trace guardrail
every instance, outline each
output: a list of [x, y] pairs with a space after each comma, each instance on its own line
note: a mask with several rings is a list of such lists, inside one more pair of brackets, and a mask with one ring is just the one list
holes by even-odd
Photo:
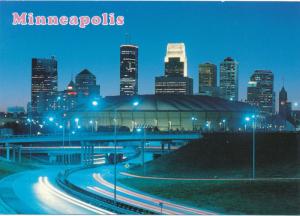
[[[0, 136], [0, 139], [15, 138], [32, 138], [37, 137], [41, 138], [42, 137], [46, 137], [61, 136], [64, 134], [62, 133], [50, 133], [48, 134], [44, 134], [38, 135], [34, 134], [30, 135], [29, 134], [17, 135], [5, 135]], [[153, 135], [174, 135], [174, 134], [178, 135], [199, 134], [201, 133], [198, 131], [167, 131], [165, 132], [146, 132], [146, 136]], [[112, 132], [79, 132], [81, 133], [71, 134], [71, 137], [92, 136], [111, 136], [115, 134]], [[140, 135], [140, 133], [138, 132], [117, 132], [117, 135]], [[67, 137], [68, 136], [68, 132], [64, 135]]]
[[156, 214], [158, 213], [143, 208], [131, 205], [127, 203], [116, 201], [116, 204], [114, 204], [114, 200], [94, 193], [83, 189], [70, 182], [67, 178], [71, 173], [84, 169], [88, 168], [92, 168], [91, 166], [89, 167], [84, 167], [71, 169], [60, 172], [56, 178], [57, 183], [63, 190], [79, 199], [80, 199], [91, 204], [114, 212], [120, 214]]

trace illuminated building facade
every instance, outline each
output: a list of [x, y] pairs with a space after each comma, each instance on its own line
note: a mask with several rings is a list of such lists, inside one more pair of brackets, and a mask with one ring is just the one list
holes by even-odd
[[120, 48], [120, 95], [137, 95], [138, 93], [138, 47], [133, 45], [122, 45]]
[[193, 94], [193, 80], [187, 76], [187, 60], [184, 43], [171, 43], [167, 45], [167, 50], [164, 62], [165, 64], [165, 72], [164, 76], [155, 77], [155, 94], [160, 95], [189, 95]]
[[251, 75], [249, 83], [248, 81], [247, 96], [247, 102], [252, 105], [258, 107], [262, 112], [262, 113], [271, 115], [274, 114], [274, 90], [274, 77], [272, 71], [266, 70], [257, 70]]
[[202, 95], [213, 96], [217, 96], [217, 66], [214, 64], [209, 63], [199, 64], [199, 94]]
[[238, 62], [237, 62], [233, 59], [231, 57], [227, 57], [220, 65], [220, 86], [221, 96], [225, 99], [233, 101], [237, 101], [238, 99]]
[[[114, 124], [114, 119], [116, 116], [117, 128], [125, 127], [129, 130], [139, 127], [155, 128], [161, 131], [187, 131], [195, 129], [205, 131], [224, 131], [224, 119], [226, 122], [225, 129], [235, 131], [244, 128], [244, 122], [245, 116], [250, 115], [254, 112], [252, 107], [246, 103], [230, 101], [215, 97], [195, 95], [140, 95], [138, 96], [111, 96], [105, 97], [101, 103], [102, 107], [92, 107], [88, 105], [78, 107], [70, 112], [68, 116], [73, 119], [77, 118], [80, 119], [81, 125], [83, 130], [89, 130], [91, 127], [90, 122], [97, 123], [98, 128], [105, 127], [113, 128]], [[138, 101], [138, 106], [134, 105], [134, 101]]]
[[31, 94], [31, 110], [33, 114], [40, 114], [44, 112], [47, 112], [55, 110], [55, 101], [57, 94], [57, 62], [55, 58], [51, 56], [51, 59], [46, 59], [34, 58], [32, 59]]

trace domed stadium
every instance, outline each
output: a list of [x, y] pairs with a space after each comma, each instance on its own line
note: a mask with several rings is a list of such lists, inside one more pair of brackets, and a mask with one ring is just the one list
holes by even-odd
[[92, 102], [87, 104], [82, 105], [73, 110], [68, 113], [70, 119], [76, 118], [80, 119], [80, 126], [84, 128], [94, 127], [97, 131], [98, 126], [106, 127], [110, 127], [114, 125], [114, 120], [116, 117], [116, 122], [119, 127], [123, 126], [127, 127], [131, 130], [138, 127], [156, 128], [161, 131], [165, 131], [174, 130], [178, 131], [189, 130], [211, 130], [216, 131], [233, 130], [237, 130], [243, 126], [245, 117], [250, 115], [255, 112], [254, 108], [245, 103], [225, 100], [220, 98], [214, 97], [195, 95], [140, 95], [136, 96], [109, 96], [102, 99], [93, 104]]

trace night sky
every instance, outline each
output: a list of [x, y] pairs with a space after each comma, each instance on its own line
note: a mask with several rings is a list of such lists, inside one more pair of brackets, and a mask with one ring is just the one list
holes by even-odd
[[[300, 3], [216, 3], [192, 2], [188, 3], [178, 2], [63, 2], [0, 2], [0, 111], [5, 111], [8, 106], [20, 105], [25, 106], [30, 99], [31, 71], [31, 57], [47, 58], [53, 55], [58, 59], [59, 90], [63, 90], [72, 77], [82, 70], [86, 68], [96, 75], [97, 81], [101, 86], [101, 96], [119, 94], [119, 46], [126, 42], [125, 35], [130, 34], [131, 42], [139, 46], [139, 94], [154, 94], [154, 77], [164, 74], [164, 59], [167, 43], [174, 42], [185, 42], [188, 61], [188, 75], [194, 79], [194, 92], [198, 93], [198, 64], [208, 61], [217, 64], [219, 77], [219, 64], [225, 57], [230, 56], [239, 61], [239, 91], [240, 99], [246, 99], [246, 89], [249, 78], [255, 69], [265, 69], [272, 70], [275, 76], [276, 104], [278, 98], [278, 94], [284, 79], [285, 87], [288, 92], [289, 101], [300, 102], [299, 86], [300, 82]], [[84, 29], [74, 26], [12, 26], [12, 12], [32, 12], [36, 15], [66, 15], [89, 16], [100, 15], [104, 12], [113, 12], [117, 15], [125, 15], [125, 26], [88, 26]]]

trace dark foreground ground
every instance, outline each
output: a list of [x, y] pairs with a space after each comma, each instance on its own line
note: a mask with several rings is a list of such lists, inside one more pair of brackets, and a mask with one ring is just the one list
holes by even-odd
[[[257, 158], [256, 165], [257, 173], [256, 178], [271, 178], [273, 179], [250, 181], [251, 180], [229, 181], [220, 180], [216, 181], [183, 181], [140, 179], [130, 178], [121, 180], [123, 184], [133, 187], [152, 194], [168, 198], [176, 201], [226, 214], [291, 214], [300, 215], [300, 184], [299, 159], [300, 141], [299, 134], [289, 133], [263, 134], [261, 133], [257, 135]], [[252, 147], [251, 134], [207, 134], [203, 140], [190, 143], [177, 151], [146, 164], [145, 175], [151, 176], [168, 177], [176, 177], [211, 178], [215, 179], [222, 178], [251, 178]], [[136, 174], [143, 175], [143, 169], [136, 167], [128, 172]], [[287, 178], [285, 180], [273, 178]]]
[[30, 169], [36, 169], [37, 167], [36, 165], [32, 165], [28, 160], [24, 160], [23, 163], [16, 163], [3, 160], [0, 160], [0, 179], [6, 176], [19, 172], [24, 171]]

